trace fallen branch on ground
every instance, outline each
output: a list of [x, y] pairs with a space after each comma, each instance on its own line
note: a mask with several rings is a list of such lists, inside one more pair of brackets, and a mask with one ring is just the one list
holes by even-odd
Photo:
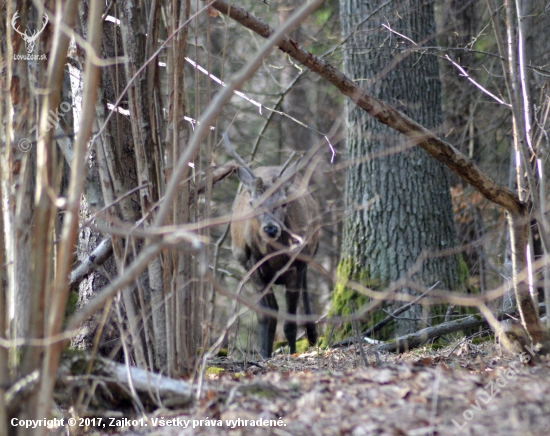
[[[195, 389], [191, 383], [175, 379], [142, 369], [113, 362], [105, 358], [97, 357], [93, 360], [90, 373], [81, 373], [89, 366], [90, 356], [83, 354], [77, 354], [64, 359], [61, 366], [57, 384], [63, 386], [63, 389], [58, 389], [58, 394], [64, 397], [57, 400], [68, 404], [73, 401], [72, 396], [83, 388], [83, 384], [92, 381], [98, 386], [93, 394], [106, 398], [111, 403], [115, 401], [133, 401], [133, 390], [142, 404], [153, 404], [157, 407], [179, 408], [188, 405], [194, 401]], [[89, 392], [89, 388], [85, 388]]]
[[[429, 289], [425, 292], [410, 302], [397, 309], [392, 313], [387, 316], [379, 322], [365, 331], [361, 333], [361, 337], [370, 336], [379, 331], [386, 325], [393, 320], [402, 313], [406, 311], [420, 300], [430, 292], [435, 286], [435, 285]], [[353, 344], [356, 340], [355, 337], [350, 337], [339, 342], [331, 346], [333, 347], [346, 346]]]
[[[488, 325], [482, 314], [474, 314], [461, 319], [440, 324], [436, 326], [429, 327], [412, 334], [405, 335], [377, 346], [371, 349], [378, 351], [383, 351], [402, 352], [423, 345], [431, 339], [444, 335], [464, 330]], [[518, 308], [514, 308], [497, 313], [495, 316], [498, 320], [508, 319], [510, 315], [518, 316]], [[333, 345], [333, 348], [345, 346], [354, 343], [356, 340], [352, 337]], [[539, 310], [540, 314], [545, 314], [546, 308], [544, 304], [539, 304]]]

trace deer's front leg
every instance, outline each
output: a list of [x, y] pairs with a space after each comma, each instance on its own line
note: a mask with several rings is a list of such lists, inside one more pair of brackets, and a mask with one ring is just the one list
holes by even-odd
[[[290, 350], [290, 354], [296, 354], [296, 348], [297, 326], [295, 321], [285, 320], [284, 330], [289, 346]], [[297, 309], [300, 293], [300, 289], [287, 289], [285, 293], [288, 314], [292, 315], [296, 315]]]
[[[260, 354], [263, 359], [270, 358], [272, 354], [277, 322], [277, 318], [266, 314], [258, 313], [260, 341]], [[260, 301], [260, 306], [266, 308], [276, 311], [278, 311], [278, 305], [275, 296], [271, 290], [265, 295], [264, 295]]]
[[[306, 316], [310, 316], [312, 312], [309, 298], [309, 294], [307, 288], [307, 271], [308, 270], [304, 271], [301, 279], [302, 285], [302, 292], [304, 307], [304, 311]], [[317, 342], [318, 336], [316, 324], [308, 320], [305, 324], [306, 330], [306, 334], [308, 339], [309, 345], [313, 346]]]

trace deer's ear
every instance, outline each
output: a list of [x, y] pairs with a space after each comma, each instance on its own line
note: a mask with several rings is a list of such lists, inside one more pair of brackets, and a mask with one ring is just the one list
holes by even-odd
[[262, 179], [258, 177], [254, 177], [251, 173], [244, 168], [240, 166], [237, 170], [237, 175], [239, 179], [244, 186], [253, 197], [255, 193], [260, 192], [263, 185]]

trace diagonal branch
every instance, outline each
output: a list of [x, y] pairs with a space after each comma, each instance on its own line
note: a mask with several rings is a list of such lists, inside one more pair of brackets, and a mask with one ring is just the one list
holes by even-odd
[[[504, 186], [497, 183], [480, 169], [469, 159], [451, 145], [439, 138], [433, 133], [390, 105], [370, 95], [342, 72], [332, 65], [317, 57], [301, 47], [291, 38], [286, 37], [277, 44], [279, 49], [331, 83], [368, 113], [382, 123], [406, 136], [415, 144], [423, 149], [436, 159], [441, 162], [483, 194], [489, 200], [503, 207], [511, 213], [519, 213], [524, 211], [525, 206], [514, 193]], [[274, 33], [274, 29], [260, 19], [254, 17], [244, 9], [235, 5], [231, 5], [225, 0], [214, 0], [211, 6], [263, 37], [267, 38]]]

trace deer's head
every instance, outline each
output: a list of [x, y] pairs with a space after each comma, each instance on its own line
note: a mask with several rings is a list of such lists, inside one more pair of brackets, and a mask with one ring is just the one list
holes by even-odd
[[259, 233], [260, 238], [267, 242], [276, 240], [281, 236], [282, 232], [285, 228], [285, 224], [287, 211], [287, 194], [289, 189], [293, 183], [295, 172], [295, 165], [291, 165], [287, 170], [266, 179], [257, 176], [247, 167], [239, 167], [237, 174], [250, 196], [250, 207], [254, 212], [254, 216], [258, 223]]

